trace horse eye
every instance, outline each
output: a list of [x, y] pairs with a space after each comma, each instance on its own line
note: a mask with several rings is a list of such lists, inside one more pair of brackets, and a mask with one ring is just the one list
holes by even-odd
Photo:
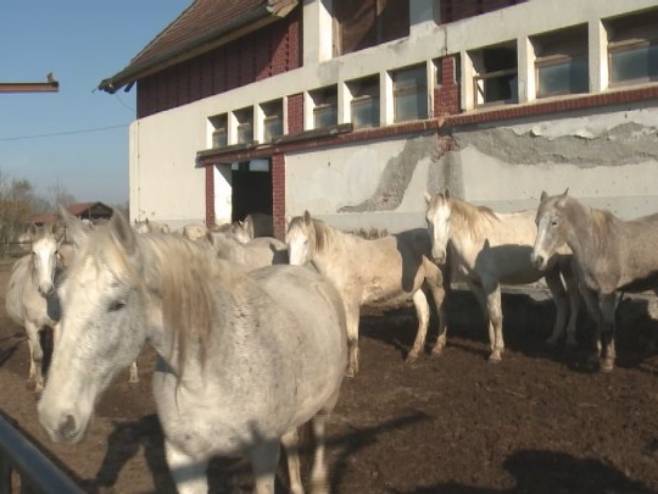
[[556, 220], [552, 220], [551, 222], [551, 226], [555, 227], [556, 226], [558, 225], [558, 221]]
[[109, 305], [108, 310], [109, 312], [113, 312], [117, 311], [121, 309], [127, 305], [123, 302], [121, 301], [114, 301]]

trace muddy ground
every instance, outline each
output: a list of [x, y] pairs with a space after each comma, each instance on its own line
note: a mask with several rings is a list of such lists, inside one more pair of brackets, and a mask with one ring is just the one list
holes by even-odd
[[[413, 338], [416, 326], [415, 315], [407, 309], [362, 318], [361, 373], [354, 379], [346, 380], [336, 411], [328, 427], [331, 484], [335, 493], [455, 493], [474, 494], [524, 492], [533, 493], [658, 493], [658, 358], [654, 343], [658, 330], [646, 317], [646, 302], [623, 302], [619, 308], [621, 330], [618, 336], [618, 368], [611, 374], [592, 373], [579, 364], [579, 355], [567, 357], [563, 351], [548, 351], [542, 343], [552, 326], [553, 310], [550, 301], [537, 301], [524, 295], [504, 296], [505, 333], [508, 349], [501, 364], [487, 364], [484, 322], [471, 294], [453, 293], [449, 297], [450, 323], [448, 347], [440, 358], [425, 356], [413, 365], [404, 365], [403, 356]], [[149, 388], [155, 355], [146, 350], [140, 358], [141, 383], [129, 385], [124, 372], [103, 398], [84, 442], [74, 446], [51, 444], [37, 423], [34, 394], [26, 388], [27, 348], [22, 331], [10, 323], [2, 311], [0, 322], [0, 409], [90, 492], [174, 492], [163, 456], [162, 438]], [[211, 492], [226, 493], [248, 492], [252, 484], [247, 464], [243, 460], [222, 458], [210, 464]], [[0, 273], [0, 287], [6, 286], [7, 269]], [[278, 492], [285, 492], [286, 478], [282, 473]], [[306, 480], [310, 453], [304, 451]]]

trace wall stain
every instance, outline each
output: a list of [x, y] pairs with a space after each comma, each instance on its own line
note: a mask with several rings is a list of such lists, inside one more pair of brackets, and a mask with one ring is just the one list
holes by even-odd
[[[418, 163], [422, 160], [429, 157], [431, 161], [428, 180], [440, 182], [442, 178], [454, 174], [453, 165], [441, 159], [445, 154], [447, 148], [441, 136], [438, 140], [436, 134], [421, 136], [407, 140], [399, 154], [389, 159], [381, 175], [376, 189], [372, 196], [359, 204], [343, 206], [337, 212], [351, 212], [389, 211], [398, 207], [403, 199]], [[440, 186], [435, 187], [440, 190]]]
[[599, 166], [615, 166], [633, 164], [651, 160], [658, 160], [657, 129], [633, 122], [629, 122], [614, 127], [592, 138], [586, 138], [575, 135], [566, 135], [550, 139], [546, 137], [533, 135], [530, 131], [520, 135], [507, 128], [499, 128], [455, 133], [454, 137], [460, 149], [472, 146], [484, 154], [494, 157], [506, 163], [532, 165], [548, 163], [562, 163], [575, 164], [582, 168], [589, 168]]

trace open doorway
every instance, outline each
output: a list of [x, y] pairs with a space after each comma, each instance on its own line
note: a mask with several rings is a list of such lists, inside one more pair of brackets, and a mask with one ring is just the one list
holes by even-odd
[[233, 163], [231, 168], [232, 198], [232, 221], [243, 220], [248, 214], [257, 213], [272, 215], [272, 181], [270, 159], [257, 159], [245, 162]]

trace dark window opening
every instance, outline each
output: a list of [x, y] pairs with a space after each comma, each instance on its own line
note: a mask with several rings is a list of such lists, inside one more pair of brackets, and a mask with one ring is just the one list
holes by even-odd
[[517, 87], [518, 83], [517, 54], [516, 45], [505, 45], [486, 48], [472, 54], [476, 75], [473, 80], [476, 107], [489, 104], [516, 103], [518, 99]]
[[588, 39], [587, 26], [578, 26], [578, 27], [538, 36], [532, 39], [535, 51], [536, 93], [538, 98], [566, 94], [570, 94], [588, 92], [589, 86], [588, 59], [587, 55]]
[[317, 129], [324, 128], [337, 125], [337, 86], [331, 86], [323, 89], [316, 90], [310, 93], [313, 101], [313, 120], [314, 128]]
[[394, 122], [400, 122], [428, 118], [427, 72], [425, 64], [412, 67], [396, 71], [391, 74], [393, 83], [394, 111]]
[[212, 148], [221, 148], [227, 146], [227, 114], [221, 114], [223, 115], [218, 115], [208, 118], [213, 128], [212, 135]]
[[360, 128], [375, 127], [379, 126], [380, 118], [379, 77], [376, 76], [362, 79], [348, 83], [348, 87], [352, 97], [351, 104], [351, 118], [354, 128]]
[[283, 105], [282, 100], [272, 101], [261, 105], [264, 117], [263, 126], [263, 142], [270, 142], [275, 138], [281, 136], [283, 133]]
[[361, 1], [345, 0], [334, 0], [335, 34], [334, 54], [339, 55], [349, 53], [409, 35], [409, 0], [365, 0]]
[[253, 142], [253, 108], [249, 107], [242, 110], [235, 111], [234, 114], [237, 121], [237, 143], [240, 144], [249, 143]]
[[272, 181], [270, 160], [252, 160], [246, 162], [234, 163], [231, 168], [232, 200], [232, 221], [242, 220], [249, 214], [255, 213], [272, 214]]
[[605, 22], [608, 34], [608, 65], [610, 86], [644, 83], [658, 80], [658, 9], [634, 15], [615, 19]]

